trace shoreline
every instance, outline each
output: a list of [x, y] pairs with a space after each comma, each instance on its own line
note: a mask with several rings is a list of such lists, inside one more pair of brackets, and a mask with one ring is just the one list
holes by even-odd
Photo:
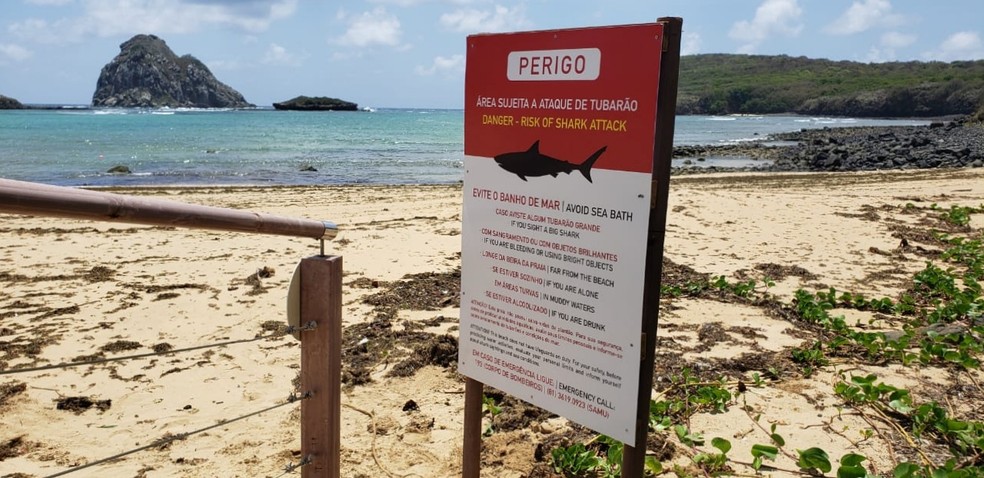
[[[462, 180], [459, 114], [443, 114], [441, 137], [449, 141], [445, 148], [429, 147], [400, 149], [391, 163], [369, 145], [361, 152], [359, 145], [336, 152], [334, 143], [326, 140], [314, 145], [315, 152], [308, 153], [294, 147], [294, 142], [274, 146], [276, 163], [264, 162], [263, 155], [248, 149], [240, 152], [233, 139], [220, 136], [216, 139], [182, 140], [170, 157], [149, 154], [125, 141], [108, 141], [97, 133], [93, 143], [80, 146], [61, 144], [52, 156], [34, 150], [30, 145], [17, 146], [16, 141], [8, 152], [12, 158], [38, 156], [41, 160], [23, 164], [13, 163], [8, 174], [17, 174], [16, 179], [85, 187], [117, 187], [331, 185], [355, 185], [370, 180], [383, 184], [412, 184], [422, 180], [428, 183], [453, 184]], [[705, 121], [708, 117], [681, 117], [677, 121], [678, 145], [674, 148], [673, 171], [679, 175], [714, 170], [820, 170], [835, 167], [842, 169], [883, 169], [887, 167], [923, 167], [905, 159], [900, 165], [853, 164], [851, 151], [837, 164], [812, 164], [809, 155], [829, 154], [834, 146], [796, 153], [802, 145], [790, 146], [788, 141], [779, 147], [768, 144], [787, 135], [800, 135], [795, 142], [813, 142], [812, 134], [830, 136], [859, 127], [793, 122], [797, 118], [746, 120], [739, 117], [727, 122]], [[137, 117], [91, 120], [79, 115], [54, 114], [60, 124], [86, 135], [89, 127], [107, 121], [119, 125], [173, 123], [182, 137], [194, 138], [193, 132], [181, 133], [198, 121], [244, 127], [236, 116], [189, 115], [183, 120], [143, 115]], [[749, 163], [747, 168], [730, 166], [727, 158], [757, 158], [770, 159], [770, 165]], [[718, 168], [678, 167], [682, 161], [692, 161], [691, 166], [702, 166], [701, 158], [708, 156], [718, 164]], [[923, 131], [933, 123], [926, 122], [924, 126], [873, 126], [886, 133], [902, 127]], [[115, 175], [105, 172], [114, 165], [129, 166], [135, 174]], [[751, 141], [719, 146], [715, 141], [740, 137]], [[399, 122], [411, 122], [424, 118], [412, 114], [393, 117]], [[149, 135], [143, 142], [157, 145], [158, 136]], [[339, 128], [361, 122], [342, 121]], [[79, 158], [75, 161], [60, 160], [61, 156]], [[874, 141], [870, 148], [880, 148], [884, 144]], [[423, 161], [419, 164], [412, 160], [417, 153]], [[939, 165], [947, 165], [946, 159], [939, 155]], [[870, 155], [866, 148], [857, 147], [858, 152]], [[303, 127], [315, 127], [308, 121], [301, 121]], [[382, 129], [379, 134], [388, 136], [390, 130]], [[939, 133], [948, 128], [934, 128], [934, 134]], [[416, 135], [419, 130], [411, 129], [406, 133]], [[38, 142], [46, 141], [39, 131]], [[260, 124], [272, 123], [272, 116]], [[972, 147], [971, 151], [976, 154], [980, 148]], [[689, 146], [694, 141], [703, 146]]]

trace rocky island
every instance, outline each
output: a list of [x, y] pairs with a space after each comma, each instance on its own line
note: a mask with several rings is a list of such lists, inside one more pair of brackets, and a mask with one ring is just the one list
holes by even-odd
[[219, 81], [202, 62], [190, 55], [178, 56], [157, 35], [137, 35], [120, 45], [120, 53], [102, 69], [92, 101], [92, 106], [111, 107], [166, 107], [227, 108], [252, 107], [239, 92]]
[[335, 98], [325, 97], [315, 97], [299, 96], [283, 102], [273, 103], [273, 107], [278, 110], [322, 111], [358, 111], [358, 104]]
[[0, 94], [0, 109], [22, 109], [25, 107], [17, 100]]

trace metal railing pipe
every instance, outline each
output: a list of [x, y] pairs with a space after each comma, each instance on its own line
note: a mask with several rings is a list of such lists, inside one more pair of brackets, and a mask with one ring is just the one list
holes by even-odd
[[333, 239], [337, 234], [337, 226], [331, 222], [297, 218], [225, 208], [196, 205], [167, 200], [137, 197], [110, 193], [4, 179], [0, 179], [0, 213], [4, 213], [106, 221], [150, 225], [289, 236], [328, 240]]

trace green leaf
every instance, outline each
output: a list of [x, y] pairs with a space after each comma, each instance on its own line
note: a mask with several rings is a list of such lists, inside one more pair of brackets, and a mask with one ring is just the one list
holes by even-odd
[[720, 450], [722, 454], [727, 454], [730, 450], [732, 446], [729, 440], [718, 437], [714, 437], [711, 442], [712, 446]]
[[662, 474], [663, 470], [662, 463], [652, 456], [647, 456], [645, 459], [645, 469], [654, 475]]
[[865, 468], [861, 466], [847, 466], [841, 465], [837, 471], [837, 478], [865, 478], [867, 475]]
[[903, 462], [896, 466], [893, 472], [893, 478], [914, 478], [920, 470], [920, 466], [913, 463], [907, 462]]
[[843, 456], [840, 460], [841, 466], [860, 466], [861, 463], [867, 459], [864, 455], [856, 454], [852, 453], [848, 453]]
[[775, 433], [771, 433], [770, 437], [775, 444], [779, 447], [781, 447], [785, 446], [785, 442], [783, 437], [780, 435]]
[[757, 458], [762, 457], [767, 458], [771, 460], [775, 460], [777, 456], [778, 452], [778, 448], [776, 446], [759, 444], [754, 444], [751, 449], [752, 456]]
[[889, 402], [889, 406], [900, 413], [907, 414], [913, 410], [913, 408], [903, 400], [893, 400]]
[[622, 462], [623, 454], [624, 449], [621, 443], [618, 443], [618, 446], [610, 446], [606, 456], [608, 464], [620, 466]]
[[681, 442], [688, 446], [700, 446], [704, 444], [704, 440], [701, 434], [694, 433], [690, 433], [686, 427], [682, 425], [675, 425], [673, 428], [677, 436]]
[[801, 469], [810, 470], [816, 469], [823, 473], [831, 472], [832, 468], [832, 465], [826, 452], [822, 449], [815, 447], [804, 450], [797, 450], [799, 456], [798, 465]]
[[867, 470], [860, 464], [867, 459], [865, 456], [852, 453], [848, 453], [841, 458], [840, 462], [840, 466], [837, 471], [837, 478], [865, 478], [867, 475]]

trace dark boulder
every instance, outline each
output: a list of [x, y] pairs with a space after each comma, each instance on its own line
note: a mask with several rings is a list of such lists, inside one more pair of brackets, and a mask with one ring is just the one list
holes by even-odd
[[114, 174], [132, 174], [132, 170], [128, 166], [124, 165], [117, 165], [107, 170], [107, 173]]
[[102, 69], [92, 101], [93, 106], [114, 107], [165, 107], [232, 108], [253, 106], [238, 92], [217, 80], [206, 66], [191, 55], [177, 56], [163, 40], [153, 35], [137, 35], [120, 45], [119, 54]]
[[24, 109], [24, 106], [17, 100], [0, 94], [0, 109]]

